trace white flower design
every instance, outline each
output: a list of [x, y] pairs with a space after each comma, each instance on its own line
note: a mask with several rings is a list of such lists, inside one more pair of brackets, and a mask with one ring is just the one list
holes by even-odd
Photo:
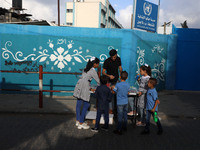
[[62, 69], [66, 66], [64, 65], [68, 65], [67, 62], [71, 62], [72, 57], [70, 56], [72, 55], [68, 54], [68, 51], [63, 52], [65, 51], [64, 50], [62, 47], [58, 47], [60, 48], [57, 48], [57, 53], [55, 50], [53, 55], [52, 53], [50, 57], [51, 61], [55, 61], [54, 64], [55, 66], [56, 64], [58, 68]]
[[50, 43], [49, 46], [51, 48], [55, 47], [54, 46], [54, 44]]
[[70, 44], [72, 43], [68, 44], [68, 49], [71, 49], [72, 48], [72, 44]]
[[[53, 40], [48, 39], [47, 44], [49, 48], [44, 50], [42, 46], [40, 46], [37, 50], [34, 46], [33, 51], [33, 53], [26, 56], [24, 56], [23, 52], [19, 51], [15, 53], [14, 53], [8, 49], [8, 48], [12, 46], [12, 41], [8, 41], [5, 43], [5, 47], [2, 47], [2, 58], [8, 60], [11, 56], [15, 61], [20, 62], [30, 60], [35, 62], [36, 61], [47, 65], [51, 65], [51, 62], [55, 64], [51, 66], [51, 70], [55, 70], [53, 69], [58, 68], [62, 71], [62, 69], [68, 67], [67, 70], [72, 71], [78, 63], [88, 62], [88, 61], [92, 56], [88, 54], [83, 53], [83, 48], [82, 46], [79, 46], [79, 49], [73, 49], [73, 44], [74, 44], [73, 40], [66, 42], [66, 39], [59, 39], [57, 40], [58, 44], [54, 44]], [[107, 58], [107, 54], [101, 54], [100, 56], [101, 62], [100, 61], [101, 65], [106, 58]], [[87, 48], [84, 52], [88, 53], [91, 51]], [[114, 48], [113, 46], [109, 46], [108, 49], [110, 49]], [[61, 48], [60, 44], [65, 44]]]
[[46, 43], [50, 45], [48, 46], [53, 49], [54, 45], [52, 42], [54, 41], [48, 40], [50, 41]]

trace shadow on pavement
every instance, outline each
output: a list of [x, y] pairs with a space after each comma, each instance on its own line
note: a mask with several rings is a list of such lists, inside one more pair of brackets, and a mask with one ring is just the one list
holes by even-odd
[[[108, 150], [113, 149], [118, 150], [131, 149], [144, 150], [142, 149], [163, 150], [194, 150], [199, 149], [200, 129], [199, 127], [200, 123], [200, 119], [189, 118], [185, 117], [163, 117], [163, 114], [169, 115], [174, 113], [174, 116], [186, 115], [186, 116], [191, 114], [184, 111], [186, 107], [191, 113], [192, 116], [197, 110], [192, 111], [193, 108], [198, 108], [199, 106], [195, 106], [192, 101], [187, 101], [187, 97], [182, 94], [177, 94], [161, 93], [160, 97], [162, 106], [160, 104], [161, 121], [164, 131], [162, 135], [157, 135], [157, 130], [155, 123], [151, 122], [151, 131], [149, 135], [142, 135], [140, 134], [144, 127], [135, 127], [129, 119], [128, 124], [128, 131], [123, 133], [122, 135], [115, 135], [113, 132], [115, 125], [111, 125], [109, 131], [107, 132], [100, 130], [99, 133], [95, 133], [90, 130], [79, 130], [75, 125], [75, 113], [74, 113], [76, 101], [69, 98], [68, 100], [59, 97], [54, 99], [46, 99], [44, 107], [52, 108], [52, 109], [56, 107], [56, 105], [68, 110], [72, 113], [59, 113], [55, 114], [43, 113], [0, 113], [0, 149], [5, 150], [13, 150], [17, 149], [22, 150], [69, 150], [79, 149], [86, 150]], [[5, 95], [6, 100], [13, 100], [7, 95]], [[93, 127], [92, 121], [88, 121], [90, 126]], [[37, 99], [31, 96], [31, 98], [34, 102]], [[25, 100], [27, 100], [27, 96], [20, 98]], [[13, 97], [17, 99], [17, 96]], [[178, 108], [182, 106], [182, 109]], [[3, 108], [0, 104], [1, 109]]]

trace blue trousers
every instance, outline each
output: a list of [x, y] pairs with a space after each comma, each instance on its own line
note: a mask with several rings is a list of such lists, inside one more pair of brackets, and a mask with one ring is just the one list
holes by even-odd
[[128, 104], [123, 104], [125, 105], [117, 105], [118, 119], [118, 123], [117, 130], [121, 131], [123, 127], [124, 128], [127, 128], [127, 116], [128, 108]]
[[[90, 105], [90, 103], [81, 99], [77, 99], [76, 110], [76, 120], [80, 122], [81, 123], [83, 123], [85, 119], [86, 113]], [[83, 105], [82, 112], [81, 110], [81, 106]]]
[[[145, 130], [148, 131], [150, 130], [150, 120], [151, 114], [153, 118], [154, 114], [154, 113], [149, 110], [147, 110], [146, 113], [146, 123]], [[162, 130], [162, 128], [159, 118], [158, 119], [158, 120], [156, 124], [157, 124], [158, 130]]]
[[107, 128], [108, 128], [109, 124], [109, 109], [101, 110], [97, 109], [97, 113], [95, 127], [96, 128], [98, 129], [99, 127], [99, 125], [102, 113], [104, 116], [104, 120], [105, 122], [104, 127]]

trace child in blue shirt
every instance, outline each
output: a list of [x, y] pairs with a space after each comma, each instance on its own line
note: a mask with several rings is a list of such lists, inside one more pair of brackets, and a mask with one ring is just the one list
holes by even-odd
[[120, 78], [121, 82], [117, 83], [115, 86], [113, 90], [117, 95], [117, 111], [118, 121], [117, 130], [114, 130], [114, 133], [117, 134], [121, 135], [122, 133], [122, 129], [127, 130], [127, 120], [128, 104], [128, 94], [130, 90], [130, 86], [129, 85], [126, 81], [126, 80], [128, 77], [128, 73], [126, 71], [122, 71], [121, 74]]
[[[148, 86], [149, 88], [147, 92], [147, 96], [146, 111], [146, 123], [145, 130], [141, 132], [143, 133], [141, 134], [149, 134], [150, 132], [150, 120], [151, 114], [154, 118], [154, 112], [158, 112], [158, 105], [156, 104], [159, 104], [158, 95], [156, 90], [155, 87], [157, 83], [157, 80], [154, 78], [150, 78], [148, 82]], [[162, 134], [163, 131], [159, 118], [157, 118], [157, 122], [156, 122], [158, 129], [157, 135], [158, 134]]]
[[104, 120], [105, 122], [104, 127], [100, 128], [103, 129], [105, 131], [107, 131], [109, 126], [109, 102], [110, 102], [112, 98], [112, 94], [110, 88], [108, 88], [106, 84], [109, 82], [107, 81], [109, 81], [107, 76], [105, 75], [101, 76], [100, 79], [101, 85], [97, 87], [97, 88], [95, 92], [95, 96], [97, 99], [97, 113], [95, 127], [90, 129], [92, 130], [90, 131], [97, 132], [99, 131], [99, 126], [100, 120], [102, 113], [104, 116]]

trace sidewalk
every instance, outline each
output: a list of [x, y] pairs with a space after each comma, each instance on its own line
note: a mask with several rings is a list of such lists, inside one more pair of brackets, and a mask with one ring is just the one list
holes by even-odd
[[75, 111], [76, 99], [71, 96], [65, 97], [57, 97], [43, 96], [43, 108], [39, 108], [39, 96], [37, 95], [33, 95], [15, 94], [0, 94], [0, 112], [5, 113], [38, 113], [57, 114], [62, 114], [75, 113]]
[[[39, 113], [60, 114], [68, 114], [70, 113], [75, 114], [76, 99], [71, 96], [65, 97], [55, 97], [43, 96], [43, 108], [39, 108], [39, 96], [37, 95], [33, 95], [13, 94], [0, 94], [0, 112], [9, 113]], [[164, 119], [165, 117], [169, 117], [180, 118], [180, 117], [187, 118], [200, 118], [200, 91], [196, 92], [180, 91], [163, 91], [158, 93], [159, 95], [159, 99], [161, 103], [159, 106], [159, 116]]]

